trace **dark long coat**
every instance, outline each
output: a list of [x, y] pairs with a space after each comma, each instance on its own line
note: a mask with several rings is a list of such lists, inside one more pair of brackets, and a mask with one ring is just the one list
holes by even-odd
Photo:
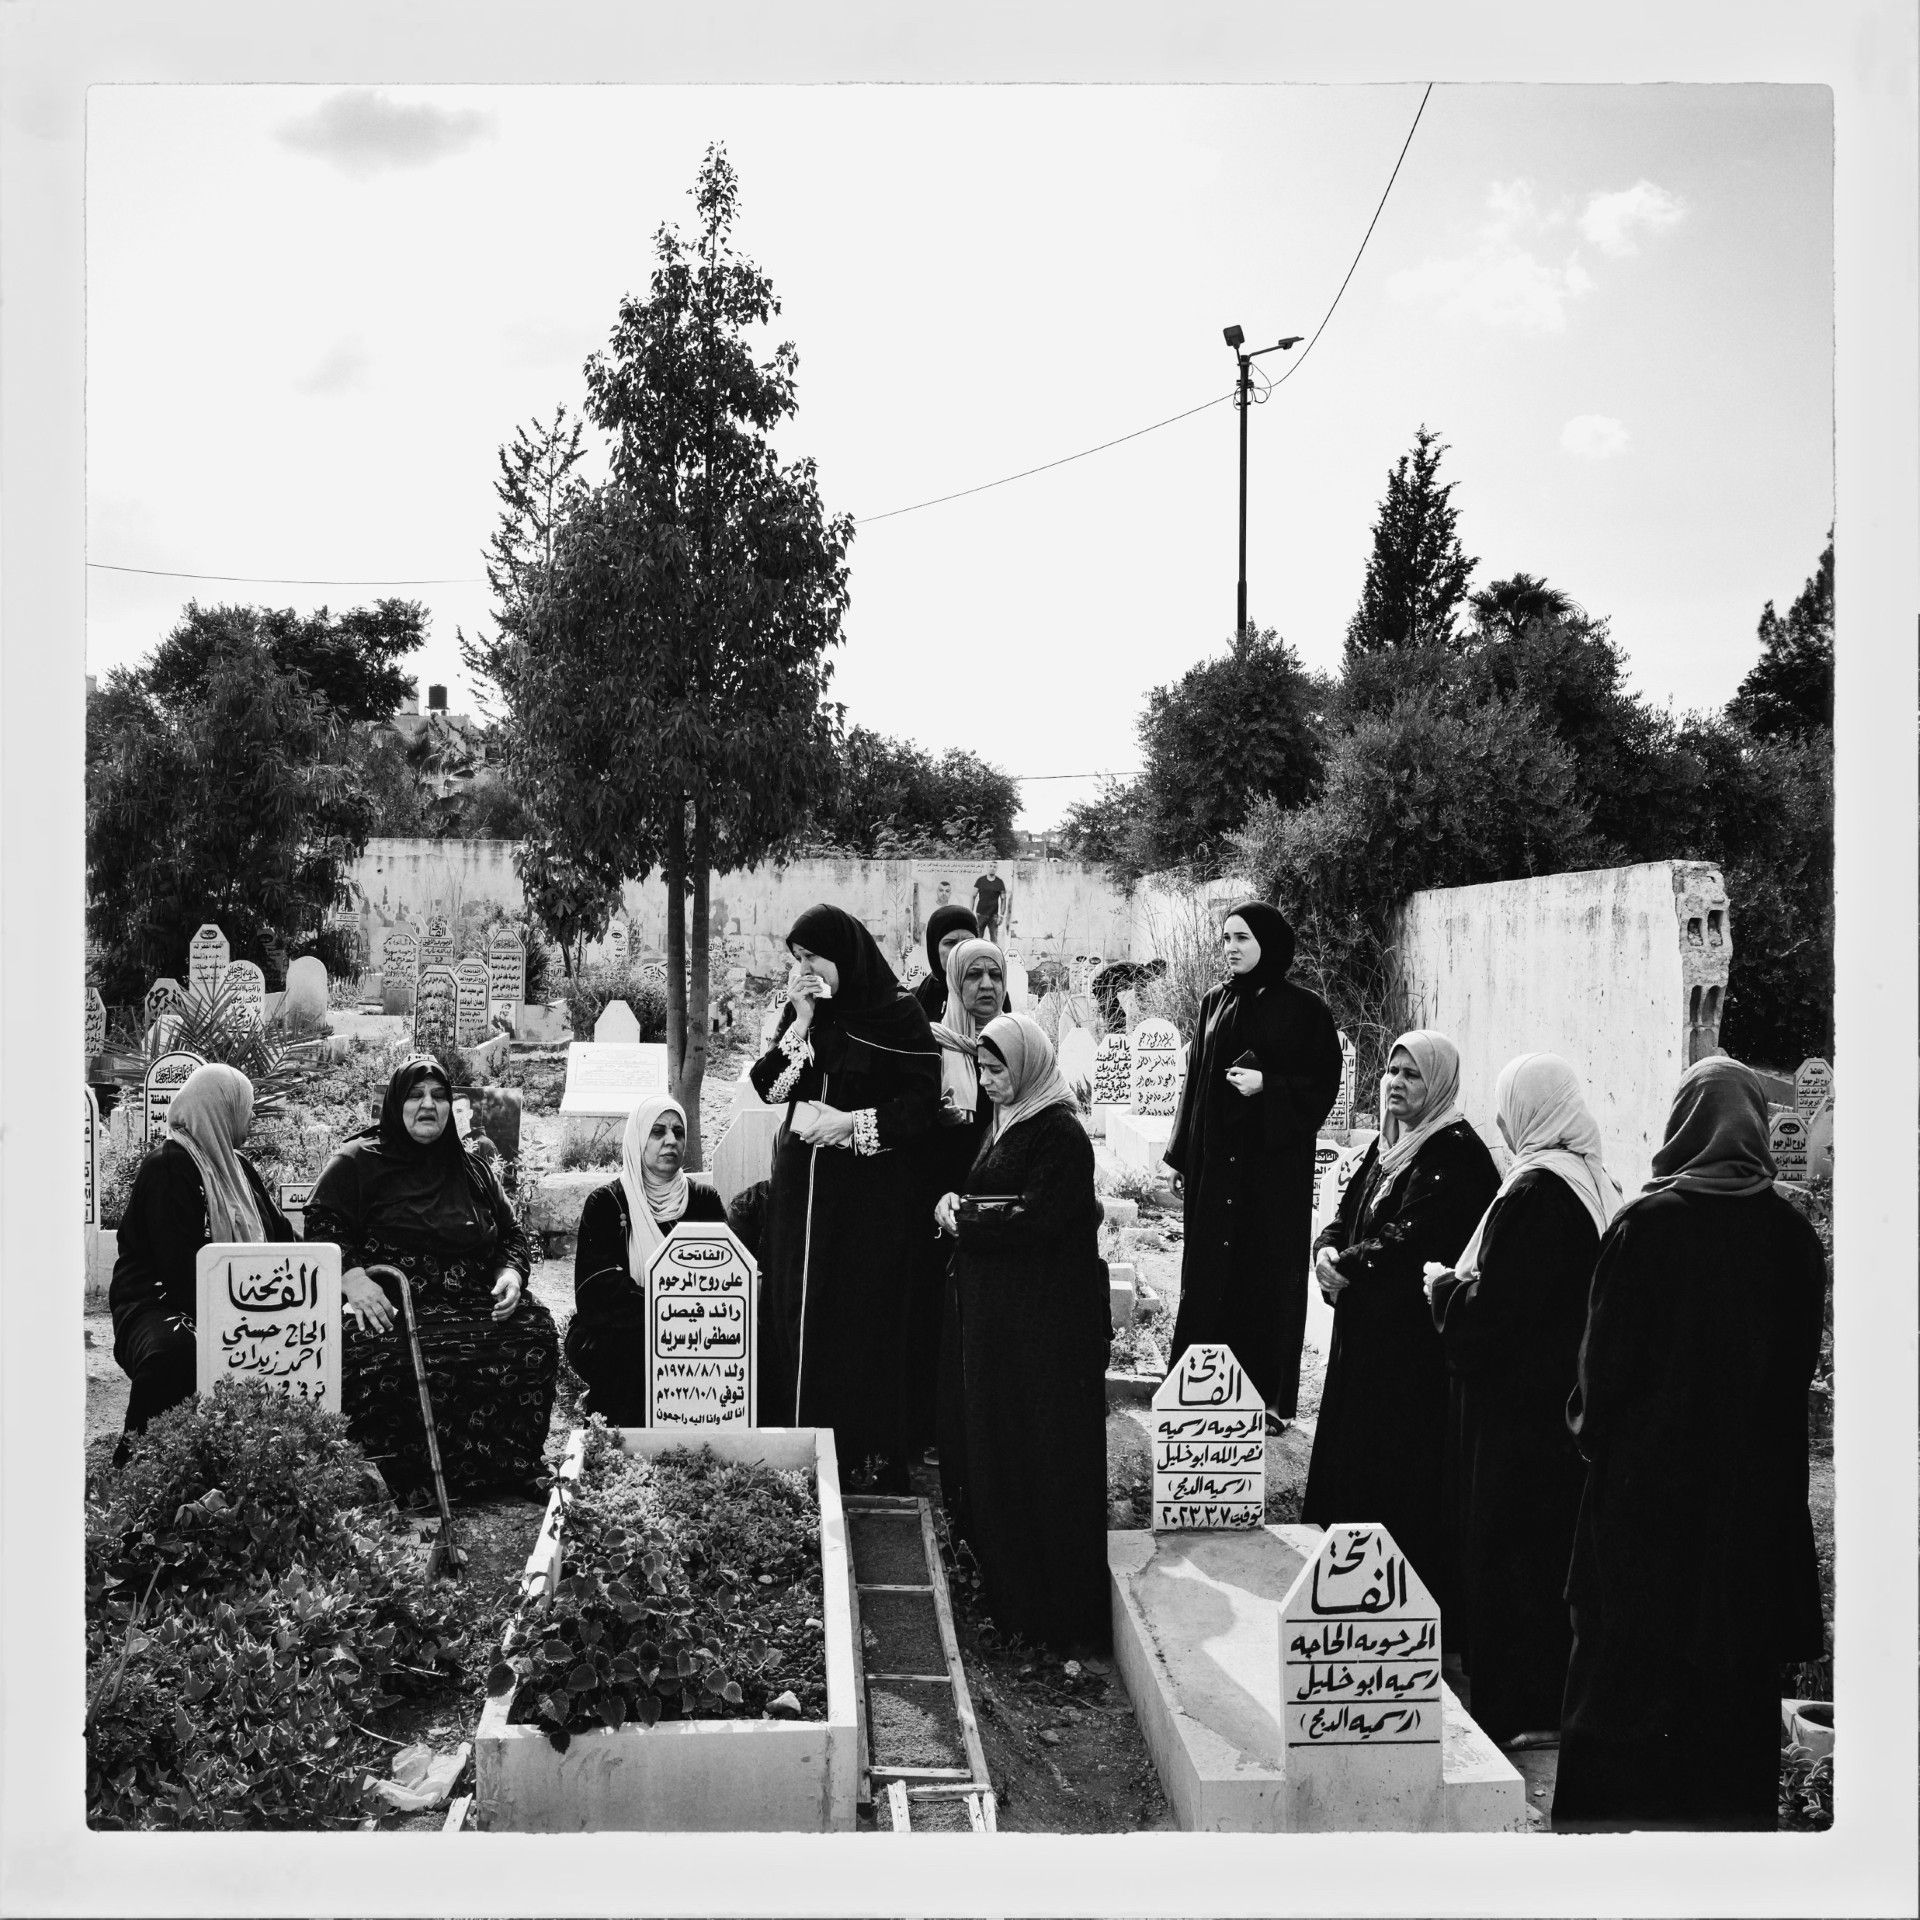
[[1342, 1199], [1340, 1211], [1314, 1244], [1337, 1250], [1350, 1283], [1337, 1296], [1330, 1353], [1302, 1512], [1308, 1523], [1371, 1522], [1384, 1525], [1444, 1607], [1448, 1572], [1442, 1486], [1448, 1395], [1445, 1354], [1424, 1293], [1423, 1266], [1430, 1260], [1452, 1266], [1497, 1190], [1499, 1180], [1488, 1149], [1463, 1119], [1435, 1133], [1390, 1183], [1380, 1177], [1378, 1140], [1368, 1151]]
[[1446, 1466], [1454, 1548], [1449, 1639], [1459, 1647], [1471, 1680], [1473, 1717], [1501, 1745], [1520, 1732], [1557, 1729], [1572, 1637], [1564, 1592], [1585, 1468], [1565, 1424], [1599, 1236], [1593, 1218], [1567, 1182], [1546, 1169], [1525, 1171], [1493, 1206], [1471, 1282], [1444, 1281], [1435, 1289], [1433, 1309], [1451, 1376], [1450, 1431]]
[[1000, 1629], [1042, 1644], [1102, 1651], [1111, 1643], [1106, 1564], [1106, 1465], [1104, 1371], [1110, 1336], [1106, 1275], [1098, 1253], [1093, 1147], [1074, 1112], [1056, 1105], [1011, 1128], [981, 1157], [967, 1183], [968, 1194], [1019, 1198], [1015, 1207], [961, 1208], [956, 1261], [971, 1545], [981, 1566], [989, 1610]]
[[[899, 1434], [901, 1344], [911, 1263], [920, 1249], [925, 1176], [920, 1149], [938, 1111], [939, 1061], [912, 999], [903, 995], [928, 1049], [923, 1055], [885, 1051], [838, 1032], [820, 1039], [832, 1056], [806, 1064], [789, 1080], [792, 1064], [777, 1040], [749, 1072], [760, 1097], [783, 1103], [813, 1099], [860, 1116], [859, 1147], [811, 1147], [783, 1124], [777, 1137], [763, 1233], [760, 1328], [761, 1422], [833, 1428], [843, 1478], [877, 1461], [883, 1487], [905, 1491], [905, 1464]], [[791, 1025], [790, 1007], [779, 1032]]]
[[1555, 1826], [1771, 1829], [1777, 1820], [1778, 1663], [1821, 1657], [1824, 1627], [1808, 1492], [1807, 1394], [1820, 1349], [1826, 1269], [1817, 1234], [1787, 1201], [1770, 1190], [1738, 1197], [1671, 1191], [1640, 1199], [1615, 1219], [1599, 1248], [1569, 1425], [1589, 1464], [1567, 1590], [1576, 1635], [1564, 1705]]
[[[1315, 1138], [1338, 1093], [1343, 1061], [1332, 1014], [1317, 996], [1287, 980], [1239, 993], [1225, 984], [1207, 994], [1166, 1161], [1184, 1176], [1184, 1232], [1180, 1297], [1171, 1361], [1196, 1342], [1227, 1344], [1268, 1406], [1287, 1419], [1295, 1413], [1306, 1318]], [[1256, 1056], [1264, 1084], [1258, 1095], [1242, 1096], [1225, 1080], [1227, 1070], [1249, 1050]]]
[[[567, 1358], [588, 1387], [581, 1406], [619, 1428], [646, 1425], [645, 1380], [645, 1278], [628, 1272], [628, 1238], [631, 1225], [624, 1183], [617, 1177], [587, 1194], [577, 1232], [574, 1281], [575, 1311], [563, 1342]], [[696, 1176], [688, 1180], [687, 1206], [676, 1220], [659, 1222], [663, 1234], [681, 1221], [725, 1221], [726, 1208], [717, 1190]]]

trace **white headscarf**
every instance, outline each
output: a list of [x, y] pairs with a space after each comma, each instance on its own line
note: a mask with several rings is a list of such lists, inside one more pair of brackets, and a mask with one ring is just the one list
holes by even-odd
[[1388, 1053], [1405, 1049], [1417, 1064], [1427, 1090], [1427, 1101], [1411, 1127], [1387, 1111], [1383, 1081], [1380, 1097], [1381, 1131], [1379, 1169], [1384, 1181], [1395, 1177], [1432, 1135], [1464, 1118], [1456, 1102], [1461, 1060], [1456, 1046], [1445, 1036], [1433, 1030], [1417, 1029], [1399, 1035]]
[[623, 1141], [621, 1181], [627, 1199], [630, 1222], [628, 1245], [629, 1276], [644, 1285], [648, 1262], [665, 1239], [659, 1221], [675, 1221], [684, 1216], [689, 1198], [689, 1185], [684, 1168], [667, 1181], [645, 1168], [644, 1151], [654, 1125], [665, 1112], [679, 1115], [684, 1128], [687, 1114], [679, 1102], [663, 1094], [641, 1100], [628, 1119]]
[[252, 1190], [235, 1152], [249, 1133], [254, 1094], [249, 1078], [237, 1068], [218, 1062], [196, 1066], [174, 1095], [167, 1112], [168, 1137], [186, 1149], [199, 1169], [204, 1187], [209, 1231], [213, 1240], [239, 1243], [260, 1242], [265, 1232]]
[[1039, 1025], [1026, 1015], [1002, 1014], [986, 1024], [980, 1036], [981, 1044], [991, 1047], [1008, 1068], [1013, 1096], [1007, 1104], [997, 1108], [988, 1144], [999, 1139], [1006, 1131], [1050, 1107], [1062, 1104], [1077, 1115], [1079, 1109], [1076, 1097], [1059, 1070], [1052, 1045]]
[[[1621, 1191], [1604, 1168], [1600, 1129], [1585, 1102], [1579, 1078], [1565, 1060], [1548, 1052], [1518, 1055], [1501, 1070], [1496, 1087], [1496, 1106], [1514, 1157], [1492, 1204], [1496, 1204], [1528, 1170], [1544, 1167], [1567, 1182], [1602, 1234], [1621, 1203]], [[1493, 1205], [1488, 1206], [1453, 1269], [1463, 1282], [1478, 1274], [1478, 1256]]]
[[933, 1035], [941, 1050], [943, 1093], [956, 1111], [972, 1115], [978, 1108], [979, 1096], [976, 1060], [979, 1035], [984, 1025], [964, 1008], [962, 990], [968, 965], [982, 956], [991, 956], [1001, 968], [1003, 984], [1007, 973], [1004, 955], [994, 942], [971, 936], [950, 949], [946, 963], [947, 999], [940, 1019], [933, 1024]]

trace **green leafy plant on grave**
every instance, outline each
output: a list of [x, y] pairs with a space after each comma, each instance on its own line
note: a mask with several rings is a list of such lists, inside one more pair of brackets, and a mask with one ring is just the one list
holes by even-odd
[[1783, 1831], [1826, 1831], [1833, 1825], [1833, 1756], [1814, 1757], [1797, 1745], [1789, 1745], [1782, 1752], [1778, 1791], [1778, 1827]]
[[510, 1721], [537, 1726], [564, 1753], [574, 1733], [668, 1720], [759, 1717], [776, 1691], [792, 1691], [803, 1712], [824, 1705], [824, 1648], [819, 1644], [819, 1517], [806, 1476], [717, 1461], [709, 1451], [672, 1453], [650, 1462], [622, 1456], [601, 1422], [591, 1422], [580, 1480], [560, 1483], [564, 1573], [554, 1594], [529, 1593], [510, 1622], [487, 1686], [492, 1695], [516, 1691]]
[[138, 1052], [107, 1055], [109, 1077], [127, 1093], [137, 1095], [149, 1066], [164, 1053], [183, 1050], [199, 1055], [203, 1061], [230, 1064], [246, 1074], [254, 1089], [254, 1113], [264, 1115], [281, 1111], [310, 1078], [317, 1063], [313, 1043], [296, 1041], [255, 1021], [247, 1010], [239, 985], [224, 972], [211, 988], [193, 988], [171, 1014], [146, 1026]]

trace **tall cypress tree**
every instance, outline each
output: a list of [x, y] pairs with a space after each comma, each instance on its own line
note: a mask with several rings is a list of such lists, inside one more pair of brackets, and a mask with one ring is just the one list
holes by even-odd
[[1411, 452], [1402, 455], [1388, 476], [1387, 491], [1374, 526], [1373, 546], [1359, 606], [1350, 622], [1345, 641], [1345, 660], [1349, 666], [1363, 658], [1423, 648], [1457, 651], [1456, 616], [1467, 596], [1469, 579], [1477, 561], [1463, 552], [1456, 531], [1457, 513], [1450, 501], [1454, 483], [1440, 483], [1437, 472], [1446, 446], [1422, 424]]

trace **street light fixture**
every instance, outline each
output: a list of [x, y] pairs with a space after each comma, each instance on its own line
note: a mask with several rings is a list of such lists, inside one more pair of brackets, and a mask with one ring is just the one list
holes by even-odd
[[1246, 544], [1248, 452], [1248, 414], [1251, 403], [1250, 360], [1275, 351], [1291, 350], [1305, 336], [1284, 336], [1270, 347], [1248, 351], [1244, 349], [1245, 332], [1237, 323], [1223, 329], [1224, 342], [1236, 353], [1239, 371], [1234, 401], [1240, 416], [1239, 453], [1239, 477], [1238, 575], [1236, 636], [1244, 634], [1248, 627]]

